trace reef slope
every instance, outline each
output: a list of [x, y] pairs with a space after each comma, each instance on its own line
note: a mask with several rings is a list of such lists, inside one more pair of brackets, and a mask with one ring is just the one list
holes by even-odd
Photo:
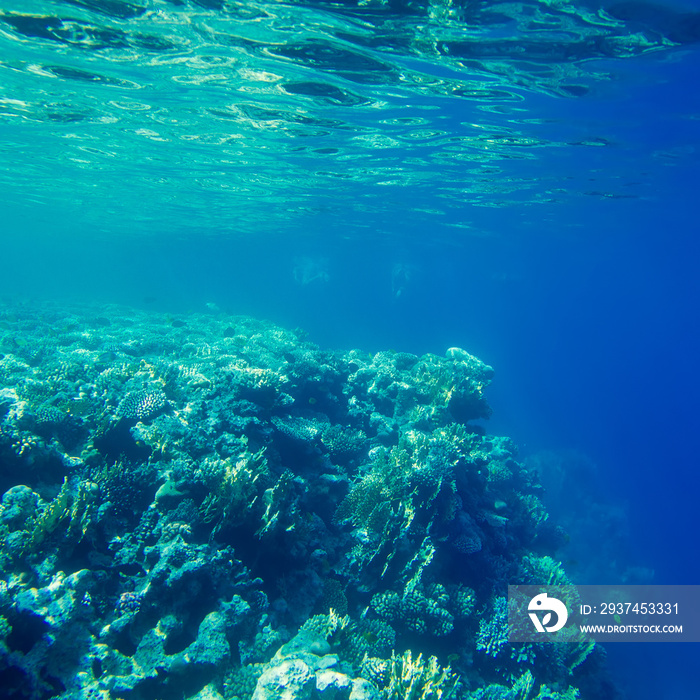
[[506, 642], [506, 584], [569, 582], [555, 555], [566, 535], [548, 518], [537, 477], [518, 462], [512, 440], [487, 435], [481, 426], [491, 411], [483, 394], [494, 374], [490, 367], [460, 348], [420, 357], [402, 352], [325, 352], [295, 332], [261, 321], [218, 313], [173, 316], [112, 306], [22, 304], [0, 310], [0, 684], [7, 697], [85, 699], [253, 698], [406, 699], [453, 697], [481, 699], [574, 698], [595, 696], [600, 652], [594, 645], [511, 645]]

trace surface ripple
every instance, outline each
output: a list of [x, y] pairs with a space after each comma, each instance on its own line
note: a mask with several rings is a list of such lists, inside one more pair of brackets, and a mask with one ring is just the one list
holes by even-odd
[[[512, 2], [462, 2], [455, 0], [308, 2], [302, 3], [163, 0], [27, 0], [18, 12], [16, 3], [0, 0], [0, 105], [1, 147], [9, 156], [0, 172], [0, 184], [9, 199], [31, 189], [102, 217], [105, 211], [129, 219], [135, 232], [166, 225], [184, 207], [198, 228], [230, 231], [220, 223], [235, 221], [236, 231], [254, 230], [262, 215], [280, 226], [309, 211], [390, 212], [392, 190], [417, 203], [438, 197], [445, 215], [469, 205], [499, 207], [583, 195], [585, 190], [557, 181], [556, 167], [551, 169], [552, 188], [535, 192], [533, 182], [541, 175], [543, 157], [560, 162], [562, 152], [609, 145], [606, 137], [586, 129], [545, 129], [538, 111], [542, 100], [579, 100], [605, 89], [615, 78], [615, 64], [647, 54], [669, 56], [700, 41], [700, 15], [634, 2], [611, 3], [604, 6], [555, 0]], [[605, 186], [614, 189], [616, 173]]]

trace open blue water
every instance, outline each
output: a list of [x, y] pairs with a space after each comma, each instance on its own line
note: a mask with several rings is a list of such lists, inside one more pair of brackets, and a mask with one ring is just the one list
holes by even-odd
[[[202, 311], [208, 305], [305, 329], [321, 347], [444, 353], [449, 346], [462, 346], [495, 368], [488, 431], [513, 437], [526, 457], [567, 478], [549, 507], [570, 531], [571, 578], [582, 583], [700, 583], [699, 528], [700, 263], [700, 6], [695, 2], [536, 0], [521, 2], [439, 0], [304, 2], [201, 0], [0, 0], [0, 293], [6, 301], [27, 297], [113, 301], [165, 312]], [[618, 684], [635, 700], [696, 698], [697, 645], [610, 645], [609, 660]]]

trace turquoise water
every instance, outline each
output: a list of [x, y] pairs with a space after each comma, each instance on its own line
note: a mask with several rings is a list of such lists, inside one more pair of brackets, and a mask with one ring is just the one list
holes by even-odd
[[660, 136], [652, 151], [635, 137], [651, 127], [647, 111], [625, 110], [625, 100], [666, 79], [665, 72], [691, 64], [697, 25], [689, 26], [684, 10], [625, 3], [602, 6], [568, 2], [492, 3], [414, 2], [282, 3], [77, 1], [2, 3], [2, 128], [7, 157], [1, 188], [19, 218], [42, 209], [48, 221], [74, 230], [89, 226], [91, 237], [170, 235], [176, 222], [177, 235], [257, 236], [263, 219], [267, 230], [281, 236], [306, 232], [342, 236], [396, 237], [395, 215], [403, 213], [402, 239], [430, 235], [461, 239], [498, 225], [491, 209], [517, 210], [516, 224], [541, 226], [554, 207], [582, 208], [606, 198], [648, 198], [658, 184], [645, 159], [651, 155], [664, 168], [687, 157], [676, 133]]
[[[82, 303], [123, 304], [153, 315], [155, 325], [196, 314], [240, 314], [303, 330], [324, 349], [437, 353], [460, 346], [496, 369], [487, 397], [494, 410], [485, 430], [514, 438], [523, 460], [549, 470], [550, 512], [569, 532], [570, 544], [557, 552], [573, 580], [588, 584], [623, 580], [697, 584], [697, 433], [700, 352], [697, 193], [700, 182], [700, 8], [696, 2], [456, 1], [277, 2], [68, 0], [0, 2], [0, 295], [8, 325], [16, 322], [22, 302]], [[693, 697], [695, 645], [609, 645], [611, 682], [631, 699]], [[563, 496], [557, 475], [572, 475]]]

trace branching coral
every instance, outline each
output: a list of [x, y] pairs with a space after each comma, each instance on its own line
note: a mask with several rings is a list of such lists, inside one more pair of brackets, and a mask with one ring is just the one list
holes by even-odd
[[[21, 508], [20, 518], [7, 518], [4, 542], [6, 551], [16, 557], [38, 552], [51, 537], [59, 535], [64, 546], [72, 547], [83, 539], [93, 523], [99, 488], [93, 482], [85, 481], [73, 486], [66, 478], [55, 497], [45, 504], [24, 486], [21, 494], [25, 503]], [[8, 499], [6, 494], [0, 507], [0, 518], [4, 516], [9, 508], [16, 508], [17, 504]]]
[[258, 481], [266, 476], [266, 462], [263, 448], [253, 454], [245, 450], [236, 460], [229, 458], [222, 460], [208, 458], [200, 468], [201, 477], [210, 490], [199, 509], [201, 520], [212, 526], [212, 537], [225, 527], [234, 526], [243, 522], [261, 490]]
[[393, 654], [389, 665], [387, 686], [383, 689], [383, 695], [386, 700], [446, 700], [457, 696], [458, 687], [458, 677], [450, 671], [450, 667], [443, 668], [439, 665], [436, 657], [431, 656], [425, 663], [421, 653], [414, 659], [409, 649], [400, 656]]

